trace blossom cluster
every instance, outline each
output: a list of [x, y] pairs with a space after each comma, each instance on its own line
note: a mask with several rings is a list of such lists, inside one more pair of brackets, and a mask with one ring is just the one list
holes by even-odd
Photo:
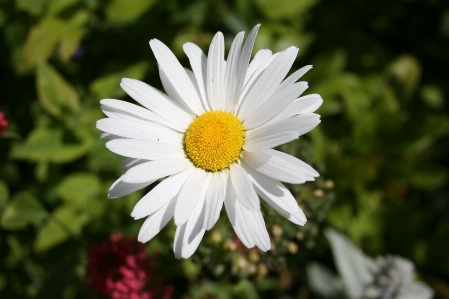
[[4, 115], [4, 114], [1, 110], [0, 113], [0, 134], [2, 134], [6, 131], [8, 124], [8, 122]]
[[153, 273], [156, 265], [153, 261], [149, 260], [143, 249], [143, 245], [131, 238], [127, 239], [121, 234], [115, 234], [110, 236], [109, 242], [97, 243], [91, 245], [87, 252], [88, 264], [86, 270], [86, 281], [89, 287], [101, 296], [114, 299], [153, 299], [158, 298], [171, 299], [174, 289], [170, 286], [165, 286], [161, 292], [154, 282]]

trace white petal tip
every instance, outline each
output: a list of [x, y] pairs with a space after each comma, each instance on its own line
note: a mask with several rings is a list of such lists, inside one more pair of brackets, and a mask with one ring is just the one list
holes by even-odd
[[182, 225], [187, 222], [188, 219], [184, 217], [181, 218], [178, 214], [177, 216], [175, 212], [174, 218], [174, 222], [176, 226], [178, 226]]
[[162, 43], [157, 39], [151, 39], [149, 42], [150, 46], [155, 45], [153, 44], [160, 42], [158, 43]]

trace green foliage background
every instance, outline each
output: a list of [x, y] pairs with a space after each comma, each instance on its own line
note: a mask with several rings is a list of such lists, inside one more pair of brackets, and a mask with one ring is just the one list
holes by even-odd
[[122, 77], [136, 78], [161, 88], [156, 63], [148, 45], [149, 39], [158, 38], [170, 47], [186, 67], [188, 63], [181, 45], [190, 40], [206, 50], [213, 34], [222, 30], [228, 46], [237, 32], [262, 24], [255, 48], [280, 51], [293, 44], [301, 49], [293, 70], [311, 63], [315, 66], [305, 77], [310, 86], [308, 93], [320, 93], [325, 101], [318, 113], [322, 115], [322, 123], [308, 135], [282, 148], [313, 165], [323, 175], [316, 183], [291, 187], [310, 220], [304, 228], [298, 228], [269, 209], [265, 209], [266, 222], [275, 245], [272, 252], [236, 251], [232, 242], [235, 237], [224, 214], [214, 230], [206, 235], [193, 259], [176, 262], [171, 251], [175, 225], [170, 225], [148, 245], [148, 254], [159, 266], [157, 273], [176, 288], [175, 298], [314, 298], [308, 287], [304, 269], [312, 260], [333, 266], [328, 245], [321, 230], [329, 225], [348, 234], [353, 241], [372, 256], [389, 253], [403, 256], [416, 262], [419, 277], [435, 289], [439, 298], [449, 298], [449, 212], [448, 185], [449, 119], [447, 102], [449, 58], [449, 2], [442, 0], [392, 0], [368, 1], [346, 0], [193, 0], [0, 0], [0, 107], [11, 124], [0, 139], [0, 297], [5, 298], [87, 298], [91, 296], [84, 283], [85, 252], [88, 245], [115, 232], [136, 235], [142, 222], [132, 220], [129, 214], [142, 192], [117, 200], [107, 200], [107, 189], [121, 173], [119, 157], [107, 151], [94, 122], [103, 117], [98, 102], [104, 98], [129, 99], [118, 85]]

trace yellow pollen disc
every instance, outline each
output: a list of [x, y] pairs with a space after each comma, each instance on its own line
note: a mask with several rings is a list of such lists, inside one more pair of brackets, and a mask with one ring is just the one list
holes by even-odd
[[215, 172], [229, 167], [231, 163], [235, 162], [239, 157], [244, 141], [245, 134], [243, 126], [239, 120], [234, 116], [226, 112], [218, 111], [211, 111], [205, 113], [198, 117], [191, 123], [186, 132], [185, 139], [185, 148], [187, 155], [196, 166], [208, 171]]

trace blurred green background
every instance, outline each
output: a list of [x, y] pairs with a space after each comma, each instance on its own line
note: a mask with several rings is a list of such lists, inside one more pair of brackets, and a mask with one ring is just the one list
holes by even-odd
[[148, 257], [156, 262], [156, 273], [175, 288], [174, 298], [317, 298], [310, 289], [305, 270], [310, 261], [319, 261], [331, 268], [335, 267], [323, 230], [328, 225], [344, 233], [370, 256], [390, 254], [403, 256], [416, 264], [418, 278], [435, 289], [436, 298], [449, 298], [449, 189], [448, 185], [449, 149], [448, 81], [449, 59], [449, 0], [388, 0], [368, 1], [346, 0], [192, 0], [0, 0], [0, 107], [10, 124], [0, 140], [0, 298], [96, 298], [85, 282], [86, 251], [90, 244], [108, 239], [109, 234], [119, 232], [132, 236], [137, 234], [143, 221], [133, 221], [129, 215], [143, 191], [118, 200], [107, 200], [107, 189], [121, 173], [120, 158], [106, 149], [95, 127], [95, 121], [104, 117], [98, 103], [103, 98], [131, 99], [118, 87], [122, 77], [136, 78], [161, 89], [156, 62], [148, 44], [149, 39], [158, 38], [172, 49], [184, 66], [190, 66], [181, 45], [188, 41], [196, 43], [206, 51], [215, 31], [223, 31], [228, 49], [236, 33], [243, 30], [247, 32], [257, 23], [262, 24], [254, 49], [280, 51], [292, 45], [299, 47], [300, 52], [292, 70], [311, 63], [315, 67], [304, 77], [310, 87], [305, 94], [320, 93], [325, 102], [318, 111], [323, 122], [308, 135], [280, 148], [313, 165], [322, 175], [316, 182], [291, 188], [309, 218], [306, 227], [298, 227], [264, 206], [266, 222], [274, 244], [273, 250], [267, 253], [240, 249], [224, 212], [215, 229], [207, 233], [196, 254], [190, 260], [176, 261], [171, 250], [175, 225], [169, 224], [147, 247]]

